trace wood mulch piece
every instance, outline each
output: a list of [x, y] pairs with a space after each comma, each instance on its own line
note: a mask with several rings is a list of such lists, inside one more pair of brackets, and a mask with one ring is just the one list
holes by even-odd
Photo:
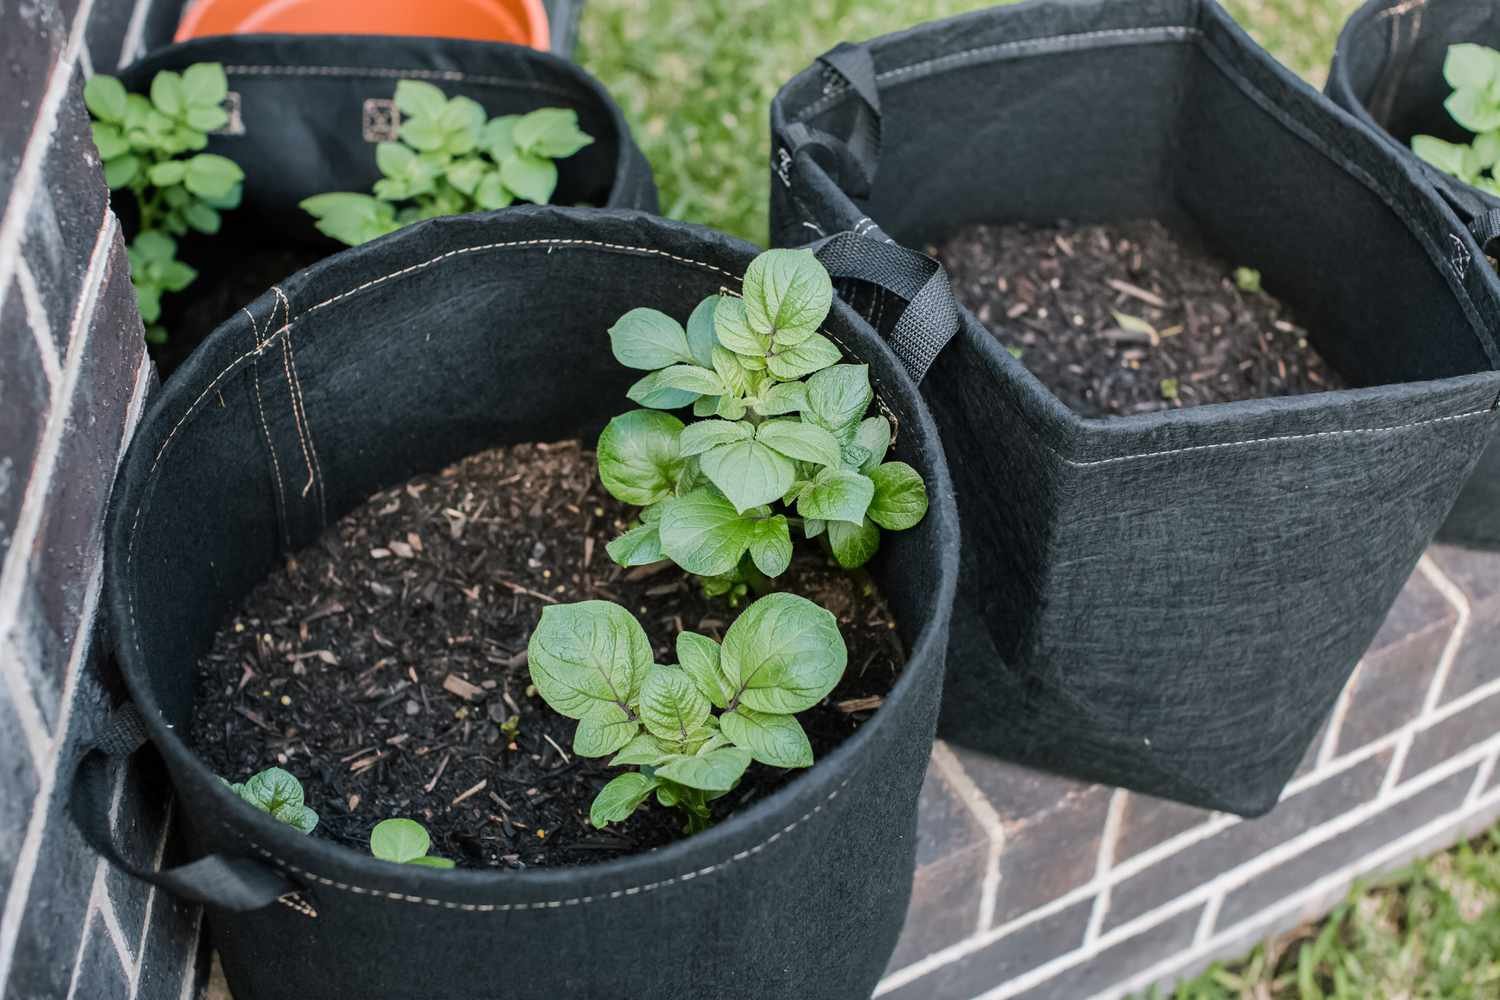
[[[678, 815], [650, 801], [627, 823], [595, 831], [586, 817], [597, 790], [623, 770], [571, 754], [572, 721], [554, 713], [530, 689], [525, 649], [544, 604], [597, 598], [615, 601], [637, 614], [656, 648], [657, 662], [675, 662], [675, 637], [684, 626], [719, 638], [738, 612], [703, 596], [699, 584], [669, 564], [623, 571], [608, 558], [604, 545], [626, 527], [635, 512], [609, 497], [599, 484], [593, 453], [571, 442], [493, 450], [372, 497], [257, 587], [222, 629], [200, 667], [191, 742], [209, 767], [233, 781], [275, 764], [295, 773], [322, 820], [314, 834], [365, 851], [371, 826], [400, 815], [421, 821], [433, 835], [433, 852], [472, 867], [551, 867], [594, 863], [662, 846], [682, 836]], [[803, 541], [782, 586], [835, 612], [851, 654], [844, 681], [822, 704], [799, 716], [820, 759], [853, 733], [891, 689], [906, 659], [888, 611], [866, 576], [839, 571], [815, 544]], [[796, 775], [754, 763], [739, 788], [714, 804], [716, 819], [763, 797]]]
[[930, 250], [948, 269], [958, 298], [1062, 401], [1083, 417], [1136, 414], [1219, 402], [1295, 395], [1344, 388], [1345, 383], [1314, 350], [1306, 332], [1284, 306], [1265, 292], [1241, 291], [1234, 278], [1235, 267], [1152, 219], [1112, 225], [1038, 227], [1025, 225], [967, 227]]

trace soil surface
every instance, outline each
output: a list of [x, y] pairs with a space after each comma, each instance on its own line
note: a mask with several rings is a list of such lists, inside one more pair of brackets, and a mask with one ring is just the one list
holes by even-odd
[[1159, 222], [1148, 220], [1107, 226], [977, 226], [963, 229], [929, 252], [941, 259], [952, 277], [956, 295], [1058, 397], [1083, 417], [1125, 415], [1220, 402], [1301, 394], [1344, 388], [1344, 382], [1320, 357], [1286, 307], [1264, 292], [1239, 287], [1234, 264], [1217, 259], [1189, 238], [1171, 232]]
[[[598, 481], [593, 452], [570, 442], [493, 450], [372, 497], [261, 584], [220, 632], [199, 670], [192, 740], [197, 751], [218, 774], [237, 781], [275, 763], [297, 775], [321, 821], [314, 834], [366, 851], [370, 828], [382, 818], [416, 818], [434, 835], [432, 852], [468, 866], [548, 867], [587, 864], [655, 848], [681, 837], [679, 817], [651, 800], [627, 822], [596, 831], [586, 818], [596, 791], [622, 770], [571, 753], [573, 721], [554, 713], [532, 690], [524, 650], [544, 604], [596, 598], [618, 602], [639, 616], [662, 663], [675, 662], [675, 636], [685, 626], [719, 638], [737, 613], [669, 563], [623, 571], [608, 558], [604, 546], [631, 522], [635, 511], [610, 498]], [[897, 677], [905, 658], [888, 611], [865, 575], [843, 572], [805, 541], [781, 585], [835, 612], [849, 649], [849, 666], [839, 687], [822, 704], [798, 716], [820, 760], [872, 714]], [[737, 789], [714, 804], [716, 820], [778, 788], [797, 774], [754, 763]]]
[[178, 293], [163, 295], [161, 325], [167, 330], [167, 343], [148, 345], [164, 379], [185, 361], [189, 354], [223, 322], [285, 278], [337, 251], [337, 246], [292, 245], [280, 248], [248, 248], [234, 259], [207, 264], [190, 258], [186, 261], [199, 269], [199, 276], [189, 287]]

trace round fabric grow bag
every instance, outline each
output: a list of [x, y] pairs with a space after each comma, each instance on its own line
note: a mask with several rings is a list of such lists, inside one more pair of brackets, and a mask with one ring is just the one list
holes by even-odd
[[[221, 62], [228, 75], [230, 123], [210, 138], [207, 151], [232, 158], [246, 173], [242, 207], [226, 213], [218, 235], [184, 237], [181, 258], [201, 271], [198, 280], [184, 292], [164, 297], [163, 323], [171, 338], [165, 348], [154, 352], [165, 371], [173, 370], [205, 335], [272, 281], [343, 247], [317, 232], [314, 219], [298, 206], [307, 196], [334, 191], [368, 192], [380, 175], [375, 158], [375, 144], [398, 137], [401, 117], [392, 100], [397, 81], [409, 78], [433, 83], [450, 96], [464, 95], [480, 103], [492, 117], [548, 107], [571, 108], [594, 143], [558, 162], [559, 180], [553, 203], [656, 211], [657, 196], [650, 168], [633, 139], [620, 109], [600, 84], [569, 60], [521, 46], [426, 37], [269, 36], [207, 38], [169, 46], [126, 68], [119, 76], [129, 91], [145, 93], [158, 70], [180, 70], [199, 62]], [[225, 282], [245, 283], [247, 272], [252, 284], [243, 300], [228, 298], [219, 289]]]
[[[1476, 43], [1500, 49], [1500, 5], [1490, 0], [1425, 0], [1419, 4], [1403, 0], [1372, 0], [1353, 15], [1340, 36], [1326, 93], [1384, 139], [1393, 142], [1445, 195], [1493, 254], [1497, 250], [1492, 241], [1500, 232], [1500, 199], [1429, 165], [1411, 153], [1409, 144], [1413, 135], [1433, 135], [1456, 143], [1473, 139], [1445, 112], [1444, 103], [1451, 91], [1442, 72], [1448, 49], [1456, 43]], [[1500, 445], [1490, 447], [1439, 534], [1440, 540], [1500, 549]]]
[[196, 664], [225, 616], [260, 578], [372, 492], [491, 446], [594, 435], [624, 404], [632, 373], [614, 362], [605, 332], [626, 309], [646, 305], [685, 317], [704, 296], [736, 288], [756, 248], [727, 236], [639, 213], [530, 208], [426, 222], [298, 273], [221, 326], [156, 397], [125, 458], [112, 503], [105, 584], [117, 654], [143, 733], [119, 726], [81, 765], [72, 812], [93, 843], [126, 868], [109, 843], [103, 753], [126, 751], [146, 735], [162, 752], [178, 795], [178, 813], [197, 861], [164, 874], [139, 873], [209, 906], [209, 929], [235, 995], [263, 1000], [351, 997], [418, 1000], [585, 997], [867, 999], [889, 957], [905, 914], [914, 857], [916, 806], [936, 718], [957, 568], [957, 514], [935, 425], [895, 354], [853, 311], [837, 302], [826, 331], [870, 368], [878, 397], [900, 425], [895, 450], [927, 479], [933, 506], [918, 528], [887, 536], [873, 570], [900, 624], [910, 661], [882, 707], [851, 739], [785, 788], [701, 834], [648, 854], [583, 868], [528, 872], [440, 871], [388, 864], [286, 828], [237, 800], [186, 746]]
[[1214, 808], [1254, 815], [1273, 806], [1498, 424], [1500, 288], [1472, 236], [1416, 170], [1257, 48], [1219, 7], [1204, 0], [1036, 2], [975, 13], [834, 51], [786, 85], [773, 106], [773, 239], [791, 246], [846, 228], [920, 247], [965, 224], [1159, 219], [1264, 272], [1266, 287], [1298, 310], [1320, 352], [1356, 389], [1113, 418], [1084, 419], [1064, 405], [969, 312], [957, 339], [939, 355], [923, 388], [946, 441], [965, 526], [964, 574], [940, 732], [959, 743], [1049, 769]]

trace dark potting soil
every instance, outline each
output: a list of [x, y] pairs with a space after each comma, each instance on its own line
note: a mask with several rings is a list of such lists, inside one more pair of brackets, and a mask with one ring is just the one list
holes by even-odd
[[199, 269], [199, 277], [183, 292], [164, 294], [161, 323], [168, 335], [167, 343], [150, 345], [150, 352], [164, 378], [168, 377], [209, 334], [238, 311], [287, 277], [337, 251], [338, 247], [331, 243], [327, 246], [299, 244], [271, 248], [249, 247], [232, 258], [208, 263], [188, 257], [187, 262]]
[[960, 300], [1059, 398], [1083, 417], [1125, 415], [1220, 402], [1302, 394], [1344, 388], [1344, 382], [1315, 351], [1306, 332], [1283, 305], [1263, 291], [1241, 290], [1234, 267], [1155, 220], [1110, 225], [1039, 227], [1023, 225], [967, 227], [929, 251], [944, 262]]
[[[526, 645], [544, 604], [591, 599], [613, 600], [637, 614], [656, 648], [658, 662], [675, 662], [675, 636], [686, 627], [720, 638], [738, 611], [702, 595], [701, 586], [669, 563], [623, 571], [607, 557], [605, 546], [635, 514], [600, 487], [593, 453], [572, 442], [492, 450], [374, 496], [265, 580], [221, 630], [199, 670], [192, 735], [193, 746], [214, 772], [236, 781], [275, 764], [297, 775], [321, 821], [313, 834], [365, 851], [373, 824], [397, 816], [419, 820], [433, 836], [432, 852], [468, 866], [551, 867], [599, 862], [665, 845], [682, 836], [678, 815], [650, 800], [627, 823], [596, 831], [586, 818], [595, 793], [622, 770], [571, 753], [573, 722], [557, 714], [530, 690]], [[898, 676], [905, 658], [888, 611], [866, 576], [841, 572], [813, 544], [803, 543], [781, 586], [835, 612], [850, 652], [844, 680], [823, 703], [799, 716], [820, 759], [868, 719]], [[754, 763], [737, 789], [714, 804], [716, 820], [768, 794], [796, 775]]]

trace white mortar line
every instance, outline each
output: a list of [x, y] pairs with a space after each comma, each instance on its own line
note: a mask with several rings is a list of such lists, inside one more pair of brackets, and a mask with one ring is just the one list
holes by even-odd
[[[141, 930], [142, 952], [130, 978], [130, 1000], [136, 1000], [139, 988], [140, 973], [144, 964], [145, 944], [150, 930], [154, 912], [154, 908], [158, 895], [158, 886], [151, 885], [148, 892], [147, 904]], [[152, 867], [153, 871], [160, 871], [164, 862], [166, 848], [169, 840], [174, 816], [175, 796], [170, 796], [164, 811], [163, 828], [154, 854]]]
[[[70, 659], [61, 699], [57, 733], [45, 767], [24, 838], [17, 856], [13, 877], [0, 918], [0, 996], [4, 995], [13, 961], [15, 949], [42, 845], [54, 789], [59, 776], [58, 771], [71, 763], [60, 760], [62, 750], [67, 746], [77, 695], [77, 688], [88, 652], [92, 647], [93, 631], [92, 627], [80, 627]], [[81, 620], [90, 624], [94, 620], [101, 589], [102, 559], [97, 561], [85, 589]]]
[[[1374, 799], [1303, 832], [1197, 886], [1173, 900], [1112, 929], [1074, 954], [1082, 954], [1082, 960], [1230, 889], [1350, 829], [1369, 818], [1477, 762], [1500, 747], [1500, 735], [1495, 735], [1404, 783], [1387, 799]], [[897, 989], [941, 967], [990, 945], [1002, 938], [1097, 892], [1101, 887], [1092, 883], [996, 928], [935, 952], [887, 977], [877, 987], [875, 997]], [[1109, 884], [1118, 884], [1129, 862], [1111, 871]], [[1000, 1000], [987, 994], [982, 1000]]]
[[1219, 914], [1227, 893], [1220, 893], [1209, 898], [1205, 906], [1194, 935], [1194, 945], [1202, 944], [1211, 937], [1218, 920]]
[[199, 949], [201, 944], [203, 909], [200, 905], [196, 911], [194, 917], [194, 928], [187, 945], [187, 952], [183, 966], [182, 985], [178, 1000], [195, 1000], [198, 983], [198, 971], [197, 962]]
[[1481, 764], [1476, 775], [1474, 782], [1466, 799], [1466, 803], [1472, 803], [1478, 801], [1485, 791], [1493, 774], [1497, 761], [1500, 756], [1500, 747], [1495, 752], [1490, 754]]
[[90, 53], [86, 43], [80, 47], [78, 54], [78, 64], [86, 80], [94, 75], [94, 69]]
[[[1420, 714], [1421, 719], [1430, 717], [1438, 710], [1447, 681], [1467, 633], [1472, 611], [1471, 606], [1466, 596], [1436, 564], [1427, 553], [1419, 562], [1419, 569], [1433, 586], [1456, 611], [1457, 621], [1440, 657], [1427, 691]], [[1416, 730], [1404, 727], [1398, 740], [1380, 792], [1382, 796], [1389, 795], [1399, 782], [1415, 737]]]
[[1004, 823], [993, 806], [974, 782], [947, 744], [939, 739], [934, 744], [931, 759], [941, 778], [966, 806], [990, 841], [985, 875], [982, 885], [976, 934], [985, 932], [993, 922], [1000, 885], [1000, 860], [1005, 841]]
[[76, 952], [66, 1000], [74, 1000], [79, 980], [82, 964], [92, 936], [97, 900], [100, 892], [104, 863], [101, 859], [96, 865], [95, 875], [92, 885], [89, 903], [86, 910], [84, 924], [79, 944]]
[[123, 68], [144, 54], [144, 28], [147, 15], [152, 4], [152, 0], [137, 0], [123, 38], [118, 68]]
[[1337, 699], [1332, 713], [1317, 757], [1316, 766], [1320, 768], [1327, 765], [1335, 758], [1342, 728], [1352, 702], [1354, 692], [1358, 684], [1366, 662], [1362, 659], [1356, 666]]
[[42, 171], [42, 167], [56, 129], [62, 103], [70, 93], [71, 78], [84, 43], [85, 31], [94, 0], [80, 0], [78, 11], [37, 107], [37, 113], [0, 220], [0, 307], [4, 304], [11, 282], [11, 274], [20, 257], [19, 248]]
[[11, 646], [12, 653], [0, 656], [0, 671], [20, 719], [34, 765], [40, 770], [51, 752], [47, 728], [19, 655], [19, 646], [15, 636], [24, 625], [19, 620], [19, 609], [29, 584], [31, 557], [48, 502], [54, 471], [69, 424], [84, 352], [90, 341], [91, 320], [107, 268], [116, 225], [113, 213], [106, 212], [90, 256], [89, 266], [71, 323], [68, 354], [63, 371], [63, 379], [54, 396], [14, 530], [12, 541], [0, 571], [0, 650]]
[[1084, 943], [1087, 945], [1098, 939], [1111, 902], [1111, 889], [1106, 877], [1113, 867], [1128, 793], [1124, 789], [1116, 788], [1111, 796], [1096, 860], [1094, 882], [1104, 884], [1096, 898], [1085, 933]]
[[1366, 874], [1422, 848], [1433, 838], [1473, 817], [1500, 806], [1500, 789], [1481, 801], [1465, 804], [1363, 857], [1358, 861], [1320, 878], [1306, 887], [1215, 935], [1190, 951], [1173, 955], [1120, 984], [1093, 996], [1088, 1000], [1111, 1000], [1147, 989], [1183, 967], [1212, 956], [1221, 949], [1237, 944], [1258, 927], [1263, 927], [1322, 898], [1334, 893]]
[[50, 323], [33, 274], [22, 256], [15, 264], [15, 277], [27, 318], [49, 386], [54, 396], [62, 377], [60, 355], [50, 327]]
[[101, 898], [97, 901], [97, 909], [112, 943], [120, 959], [126, 980], [131, 983], [138, 974], [139, 957], [134, 955], [125, 936], [124, 931], [107, 888], [107, 876], [101, 864], [101, 869], [95, 876], [102, 888]]
[[[1116, 928], [1105, 935], [1091, 948], [1086, 946], [1043, 965], [978, 996], [973, 1000], [1005, 1000], [1048, 980], [1058, 973], [1088, 960], [1108, 949], [1150, 930], [1173, 916], [1189, 910], [1203, 900], [1203, 886], [1150, 913], [1146, 914]], [[1225, 889], [1242, 884], [1273, 865], [1263, 865], [1258, 862], [1278, 852], [1273, 851], [1259, 857], [1251, 863], [1223, 874], [1206, 885], [1211, 887], [1223, 881]], [[1409, 834], [1392, 843], [1404, 848], [1407, 842], [1419, 842], [1451, 823], [1465, 812], [1465, 807], [1461, 806], [1420, 829], [1421, 838], [1414, 838]], [[1333, 874], [1342, 878], [1354, 876], [1345, 873], [1357, 873], [1379, 863], [1374, 859], [1388, 853], [1388, 847], [1378, 850], [1354, 863], [1338, 870]], [[1342, 820], [1362, 811], [1374, 816], [1394, 803], [1376, 800], [1365, 805], [1376, 808], [1372, 813], [1366, 806], [1343, 815]], [[1118, 986], [1093, 999], [1100, 1000], [1105, 996], [1116, 997], [1122, 995]], [[1313, 883], [1314, 888], [1330, 881], [1330, 877], [1326, 876]], [[1278, 864], [1302, 852], [1299, 850], [1290, 856], [1277, 859]], [[1500, 746], [1500, 737], [1490, 739], [1489, 743]], [[1413, 788], [1403, 797], [1408, 797], [1422, 788]], [[1291, 898], [1299, 901], [1307, 889]], [[1358, 824], [1350, 822], [1341, 824], [1346, 829]], [[1232, 884], [1226, 880], [1231, 876], [1235, 877]], [[1343, 831], [1335, 829], [1329, 836]], [[1453, 758], [1450, 762], [1457, 762], [1462, 758]], [[1284, 906], [1285, 902], [1267, 910]], [[1453, 774], [1462, 768], [1452, 768]], [[1225, 930], [1217, 939], [1229, 933]], [[1430, 774], [1436, 774], [1439, 769], [1435, 768]], [[1463, 765], [1470, 766], [1471, 760]]]

